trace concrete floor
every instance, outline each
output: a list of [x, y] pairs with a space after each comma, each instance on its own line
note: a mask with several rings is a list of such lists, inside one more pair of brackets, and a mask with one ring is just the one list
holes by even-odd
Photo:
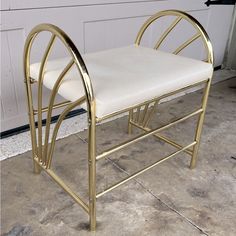
[[[185, 154], [181, 154], [172, 159], [167, 161], [120, 187], [99, 198], [97, 205], [97, 219], [98, 225], [96, 234], [88, 232], [88, 217], [80, 207], [72, 201], [66, 193], [44, 173], [38, 175], [32, 174], [32, 164], [30, 152], [11, 158], [1, 162], [2, 168], [1, 198], [2, 202], [2, 235], [39, 235], [54, 235], [59, 236], [72, 235], [96, 235], [139, 236], [148, 235], [169, 236], [173, 235], [182, 236], [209, 235], [236, 236], [236, 108], [236, 90], [229, 87], [233, 83], [232, 79], [212, 86], [202, 137], [197, 168], [193, 170], [188, 169], [190, 158]], [[99, 162], [97, 168], [98, 191], [118, 181], [141, 168], [174, 151], [172, 147], [151, 137], [118, 152]], [[53, 162], [53, 166], [58, 175], [64, 178], [83, 198], [87, 198], [87, 167], [86, 154], [87, 148], [86, 131], [58, 140]], [[164, 124], [167, 120], [176, 118], [191, 110], [199, 104], [201, 91], [199, 91], [167, 103], [161, 104], [152, 123], [153, 127]], [[99, 152], [124, 139], [131, 138], [126, 134], [127, 118], [125, 117], [102, 125], [97, 128]], [[171, 137], [182, 144], [186, 144], [192, 140], [193, 134], [192, 130], [194, 118], [166, 131], [165, 135]], [[135, 135], [139, 132], [135, 130]]]

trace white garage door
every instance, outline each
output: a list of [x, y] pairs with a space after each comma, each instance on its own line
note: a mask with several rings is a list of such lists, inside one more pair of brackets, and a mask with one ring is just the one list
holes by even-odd
[[[233, 9], [232, 5], [213, 6], [207, 7], [202, 0], [191, 1], [187, 0], [160, 0], [156, 1], [146, 0], [82, 0], [43, 1], [37, 0], [33, 1], [27, 0], [3, 0], [1, 8], [1, 47], [2, 45], [1, 57], [1, 131], [7, 130], [24, 125], [28, 123], [26, 104], [22, 63], [23, 47], [25, 39], [31, 28], [40, 23], [50, 23], [55, 24], [67, 32], [82, 53], [95, 51], [132, 44], [139, 28], [148, 17], [158, 11], [166, 9], [180, 9], [188, 12], [198, 19], [206, 29], [209, 34], [213, 44], [215, 53], [215, 66], [221, 65], [228, 37], [231, 21]], [[147, 35], [146, 44], [151, 44], [159, 30], [169, 22], [167, 21], [151, 31]], [[192, 49], [188, 49], [187, 53], [192, 56], [202, 57], [202, 51], [198, 50], [197, 43]], [[39, 59], [41, 54], [41, 48], [39, 45], [35, 50], [33, 61]], [[181, 36], [185, 35], [188, 29], [183, 26], [179, 34], [181, 41]], [[177, 43], [177, 39], [171, 43], [167, 40], [166, 48]], [[62, 55], [64, 51], [60, 50], [53, 57], [57, 57]], [[45, 100], [47, 97], [47, 92], [45, 92]]]

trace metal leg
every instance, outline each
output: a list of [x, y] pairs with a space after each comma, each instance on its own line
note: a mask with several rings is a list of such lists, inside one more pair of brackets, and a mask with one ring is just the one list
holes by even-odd
[[132, 108], [129, 112], [128, 125], [128, 134], [132, 134], [132, 126], [131, 122], [133, 119], [133, 110]]
[[91, 231], [95, 231], [96, 229], [96, 124], [94, 114], [92, 114], [92, 117], [89, 123], [89, 134], [88, 153], [89, 175], [89, 211], [90, 225], [90, 229]]
[[206, 109], [207, 102], [210, 88], [211, 83], [211, 79], [209, 79], [206, 85], [204, 93], [202, 100], [202, 107], [203, 111], [199, 116], [196, 130], [195, 137], [195, 141], [197, 142], [193, 149], [193, 152], [191, 160], [190, 167], [192, 169], [196, 167], [197, 157], [197, 155], [200, 143], [200, 139], [203, 125]]

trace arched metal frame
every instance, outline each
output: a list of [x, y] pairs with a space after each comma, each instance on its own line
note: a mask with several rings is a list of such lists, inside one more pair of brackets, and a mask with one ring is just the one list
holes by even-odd
[[159, 49], [162, 43], [173, 29], [177, 26], [177, 24], [183, 20], [187, 21], [197, 32], [190, 38], [177, 48], [173, 53], [174, 54], [179, 54], [182, 50], [188, 46], [193, 42], [199, 38], [201, 38], [204, 44], [206, 52], [207, 52], [207, 57], [206, 62], [213, 64], [213, 51], [211, 43], [209, 37], [206, 32], [202, 25], [193, 17], [190, 15], [184, 12], [176, 10], [165, 10], [167, 11], [162, 11], [155, 14], [146, 21], [141, 28], [136, 38], [135, 43], [136, 45], [140, 45], [141, 40], [146, 30], [151, 24], [157, 20], [162, 17], [171, 16], [175, 16], [176, 18], [164, 32], [161, 36], [157, 42], [154, 47], [154, 49]]
[[[150, 100], [111, 114], [101, 118], [96, 118], [96, 107], [94, 93], [88, 71], [84, 62], [79, 52], [74, 44], [68, 36], [60, 29], [54, 25], [46, 24], [42, 24], [35, 27], [30, 33], [26, 40], [24, 54], [24, 68], [25, 78], [31, 135], [33, 160], [35, 173], [39, 173], [43, 169], [89, 214], [90, 222], [90, 228], [93, 232], [96, 228], [96, 199], [108, 192], [132, 179], [157, 165], [181, 152], [185, 152], [192, 157], [190, 167], [195, 168], [197, 157], [197, 153], [199, 146], [201, 133], [209, 91], [210, 88], [211, 78], [205, 80], [166, 94], [160, 97], [155, 97]], [[87, 104], [88, 128], [88, 153], [89, 181], [88, 185], [89, 191], [89, 199], [88, 204], [84, 201], [59, 178], [51, 169], [52, 157], [54, 149], [57, 133], [63, 120], [68, 112], [85, 101]], [[96, 161], [104, 158], [108, 155], [152, 135], [168, 143], [179, 150], [161, 159], [124, 179], [99, 193], [96, 193]], [[200, 85], [201, 84], [206, 84], [202, 101], [202, 107], [166, 125], [152, 130], [148, 127], [149, 123], [160, 100], [164, 98], [184, 90]], [[107, 150], [100, 154], [96, 154], [96, 124], [103, 120], [128, 111], [129, 111], [128, 128], [128, 133], [131, 133], [134, 126], [145, 132], [130, 140], [117, 145]], [[196, 29], [197, 33], [191, 38], [178, 47], [173, 54], [177, 54], [194, 41], [199, 38], [203, 40], [207, 53], [207, 62], [213, 64], [213, 53], [211, 44], [206, 32], [200, 24], [192, 17], [184, 12], [173, 10], [168, 10], [157, 13], [146, 21], [138, 33], [135, 43], [137, 46], [140, 44], [143, 34], [151, 23], [163, 16], [176, 16], [175, 20], [167, 29], [157, 42], [154, 48], [158, 49], [163, 41], [171, 31], [182, 19], [186, 20]], [[62, 71], [57, 80], [52, 90], [48, 107], [42, 108], [42, 94], [44, 74], [48, 58], [54, 43], [57, 38], [65, 45], [71, 56], [71, 60]], [[38, 85], [37, 109], [34, 110], [31, 85], [37, 82], [30, 78], [30, 56], [33, 43], [38, 34], [44, 31], [50, 32], [51, 36], [43, 57], [41, 63], [39, 72]], [[80, 75], [84, 87], [85, 95], [74, 102], [66, 101], [58, 104], [54, 104], [56, 95], [61, 84], [65, 76], [74, 65], [76, 66]], [[186, 146], [183, 146], [157, 133], [196, 115], [199, 115], [195, 137], [193, 142]], [[51, 142], [49, 144], [50, 126], [52, 110], [66, 105], [66, 107], [59, 117], [52, 134]], [[47, 117], [44, 142], [43, 146], [42, 123], [42, 113], [47, 111]], [[35, 115], [38, 120], [38, 135], [36, 134]]]
[[[67, 191], [74, 200], [79, 203], [82, 207], [90, 216], [90, 221], [91, 229], [94, 230], [96, 226], [95, 204], [96, 200], [95, 193], [95, 181], [96, 170], [95, 150], [96, 146], [95, 141], [96, 116], [94, 95], [90, 78], [85, 64], [77, 48], [68, 36], [60, 29], [54, 25], [46, 24], [42, 24], [35, 27], [29, 34], [25, 43], [24, 58], [24, 70], [27, 94], [29, 116], [30, 124], [32, 147], [32, 151], [34, 162], [34, 169], [36, 173], [40, 172], [41, 168], [45, 170], [63, 189]], [[89, 128], [89, 152], [88, 156], [89, 170], [89, 204], [87, 204], [79, 197], [50, 169], [57, 133], [63, 120], [70, 110], [84, 102], [87, 102], [87, 112]], [[59, 76], [59, 77], [52, 90], [48, 108], [42, 108], [42, 91], [44, 75], [47, 61], [56, 38], [57, 38], [65, 45], [71, 56], [71, 60]], [[38, 81], [38, 107], [36, 111], [33, 106], [32, 93], [31, 85], [32, 81], [30, 75], [30, 56], [32, 45], [35, 39], [40, 32], [44, 32], [46, 31], [52, 34], [49, 42], [41, 62]], [[67, 72], [71, 69], [75, 64], [81, 77], [85, 93], [86, 95], [74, 102], [66, 102], [54, 105], [55, 96]], [[50, 125], [53, 108], [63, 107], [61, 106], [67, 106], [63, 112], [61, 113], [53, 131], [50, 148], [48, 153]], [[42, 112], [47, 112], [47, 116], [44, 147], [44, 149], [42, 143]], [[36, 131], [34, 115], [38, 114], [38, 138], [36, 138]]]

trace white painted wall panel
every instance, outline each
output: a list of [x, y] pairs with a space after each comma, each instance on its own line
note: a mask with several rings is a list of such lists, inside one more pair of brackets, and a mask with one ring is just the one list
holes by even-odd
[[[127, 3], [148, 2], [150, 2], [150, 0], [59, 0], [61, 1], [55, 0], [46, 1], [38, 0], [33, 0], [35, 1], [29, 0], [2, 0], [1, 3], [1, 10], [9, 10], [9, 9], [13, 10], [28, 9], [56, 7], [70, 7], [79, 6], [102, 5]], [[155, 1], [167, 1], [165, 0], [152, 0]]]
[[1, 72], [1, 96], [4, 115], [6, 117], [10, 117], [15, 116], [19, 113], [17, 103], [16, 87], [14, 81], [14, 76], [12, 60], [10, 53], [9, 37], [10, 37], [13, 31], [4, 31], [2, 32], [1, 33], [1, 39], [4, 46], [2, 48], [1, 63], [2, 67]]
[[[158, 11], [166, 9], [178, 9], [188, 11], [198, 19], [208, 31], [214, 45], [216, 60], [216, 65], [220, 65], [223, 59], [224, 51], [227, 39], [233, 6], [221, 6], [220, 8], [206, 7], [203, 0], [196, 1], [180, 0], [159, 0], [155, 1], [147, 0], [79, 0], [60, 0], [43, 1], [37, 0], [33, 1], [27, 0], [3, 0], [1, 7], [1, 34], [2, 40], [1, 44], [2, 48], [1, 57], [2, 57], [1, 68], [1, 131], [7, 130], [28, 123], [26, 108], [25, 90], [24, 90], [22, 62], [23, 48], [25, 37], [34, 26], [41, 23], [52, 23], [62, 28], [71, 38], [82, 53], [96, 51], [109, 48], [124, 46], [133, 43], [138, 30], [144, 21], [151, 15]], [[153, 27], [147, 33], [144, 44], [152, 46], [157, 36], [167, 23], [162, 22], [158, 27]], [[187, 36], [188, 28], [182, 27], [181, 32], [177, 34], [180, 38], [174, 37], [174, 41], [167, 41], [168, 45], [177, 46]], [[36, 45], [33, 58], [33, 62], [39, 60], [47, 37], [43, 36], [41, 44]], [[194, 46], [186, 51], [187, 54], [198, 58], [202, 58], [202, 51], [199, 51], [197, 42]], [[64, 55], [64, 50], [58, 49], [53, 55], [54, 58]], [[44, 91], [44, 97], [46, 101], [48, 98], [48, 91]], [[217, 20], [217, 30], [215, 26]]]
[[128, 45], [133, 44], [136, 37], [138, 31], [145, 20], [146, 20], [147, 16], [141, 16], [124, 18], [100, 20], [87, 22], [84, 23], [84, 32], [85, 52], [87, 53], [111, 48], [120, 47]]
[[214, 48], [215, 65], [221, 65], [223, 61], [224, 55], [226, 49], [227, 41], [229, 37], [230, 28], [233, 14], [233, 9], [235, 8], [231, 5], [227, 5], [221, 6], [213, 5], [210, 12], [208, 26], [207, 28]]

